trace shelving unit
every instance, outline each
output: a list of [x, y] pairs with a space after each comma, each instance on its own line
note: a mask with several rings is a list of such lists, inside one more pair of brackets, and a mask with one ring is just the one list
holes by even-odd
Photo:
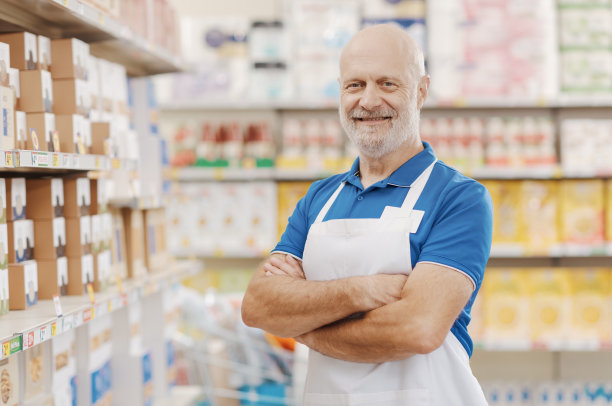
[[0, 150], [0, 171], [5, 173], [8, 172], [32, 172], [33, 169], [38, 173], [58, 174], [63, 172], [80, 171], [108, 171], [112, 169], [123, 169], [129, 171], [135, 171], [138, 166], [138, 161], [134, 160], [121, 159], [98, 155], [87, 155], [68, 153], [39, 151], [19, 150], [12, 150], [6, 151]]
[[25, 30], [33, 33], [47, 36], [53, 39], [69, 37], [75, 37], [91, 44], [91, 54], [125, 66], [130, 76], [142, 76], [179, 71], [182, 67], [182, 62], [176, 57], [133, 33], [129, 27], [125, 26], [107, 13], [79, 0], [8, 0], [3, 2], [2, 9], [0, 13], [0, 31], [14, 31]]

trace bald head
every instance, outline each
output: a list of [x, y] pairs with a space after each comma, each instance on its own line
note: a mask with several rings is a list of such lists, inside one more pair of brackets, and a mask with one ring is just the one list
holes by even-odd
[[341, 76], [346, 70], [347, 64], [359, 63], [362, 59], [370, 57], [379, 58], [390, 63], [398, 63], [403, 64], [415, 81], [418, 81], [421, 77], [425, 75], [424, 58], [422, 51], [414, 39], [404, 30], [394, 24], [380, 24], [367, 27], [355, 34], [342, 51], [340, 59], [340, 70]]

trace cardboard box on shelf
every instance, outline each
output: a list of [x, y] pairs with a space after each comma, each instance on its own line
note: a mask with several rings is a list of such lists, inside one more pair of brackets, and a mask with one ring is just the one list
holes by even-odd
[[20, 71], [27, 70], [32, 70], [36, 69], [38, 60], [37, 41], [36, 35], [28, 32], [17, 32], [13, 33], [0, 34], [0, 42], [4, 42], [10, 46], [10, 59], [11, 67], [19, 69]]
[[94, 284], [94, 267], [93, 256], [90, 254], [74, 257], [68, 257], [68, 282], [67, 295], [82, 295], [87, 293], [87, 285], [90, 283]]
[[0, 269], [7, 269], [8, 263], [9, 263], [8, 258], [9, 245], [8, 238], [8, 224], [0, 224]]
[[2, 392], [2, 398], [3, 406], [17, 406], [19, 405], [21, 389], [21, 381], [20, 377], [19, 360], [18, 356], [11, 356], [13, 357], [8, 357], [0, 361], [0, 378], [1, 384], [4, 389]]
[[609, 340], [612, 336], [607, 322], [612, 316], [612, 309], [608, 304], [608, 294], [612, 280], [608, 269], [572, 269], [567, 271], [570, 283], [571, 319], [567, 338], [572, 342], [585, 342], [597, 345], [600, 342]]
[[605, 240], [604, 219], [604, 180], [565, 180], [560, 184], [561, 226], [561, 234], [562, 242], [568, 246], [575, 245], [580, 245], [590, 247], [595, 247], [604, 244]]
[[31, 113], [43, 113], [41, 112], [53, 113], [53, 103], [54, 101], [51, 75], [48, 71], [40, 70], [32, 71], [20, 71], [20, 82], [21, 92], [20, 107], [24, 112]]
[[110, 153], [108, 144], [112, 138], [113, 138], [111, 134], [112, 128], [112, 123], [108, 122], [91, 122], [91, 136], [92, 140], [91, 151], [92, 154], [103, 155], [109, 155]]
[[66, 406], [72, 406], [76, 401], [76, 376], [77, 372], [76, 367], [75, 344], [75, 334], [74, 330], [69, 330], [56, 337], [52, 341], [52, 372], [53, 394], [57, 405]]
[[9, 264], [8, 268], [9, 278], [9, 289], [10, 293], [9, 304], [10, 310], [23, 310], [36, 304], [38, 300], [38, 271], [36, 261], [32, 261], [34, 260], [16, 264]]
[[56, 98], [54, 105], [54, 110], [56, 114], [78, 114], [88, 118], [91, 108], [91, 97], [89, 94], [89, 88], [86, 81], [78, 79], [53, 79], [53, 94], [62, 95], [62, 98]]
[[555, 346], [562, 346], [564, 337], [567, 337], [570, 324], [570, 288], [568, 271], [564, 269], [534, 269], [529, 272], [528, 278], [529, 284], [531, 337], [534, 341]]
[[82, 116], [74, 114], [68, 114], [66, 115], [56, 115], [56, 127], [59, 134], [60, 140], [61, 151], [64, 152], [84, 154], [88, 153], [86, 143], [86, 137], [90, 130], [86, 127], [90, 126], [89, 120]]
[[26, 210], [26, 193], [25, 178], [6, 178], [6, 192], [7, 206], [10, 202], [10, 209], [7, 207], [7, 221], [13, 221], [25, 218]]
[[558, 197], [558, 182], [554, 181], [539, 181], [523, 181], [521, 184], [521, 206], [520, 210], [525, 232], [523, 234], [524, 239], [521, 242], [526, 253], [533, 255], [553, 255], [553, 253], [558, 252], [560, 243], [558, 221], [559, 210]]
[[71, 218], [89, 215], [91, 202], [90, 182], [88, 178], [82, 177], [77, 178], [64, 179], [64, 212], [66, 218]]
[[34, 259], [34, 235], [33, 220], [23, 219], [7, 223], [8, 247], [8, 259], [9, 263], [18, 263]]
[[68, 262], [67, 257], [60, 257], [60, 258], [49, 260], [37, 260], [39, 272], [39, 299], [44, 300], [52, 300], [54, 295], [58, 295], [63, 296], [67, 295], [68, 283]]
[[54, 178], [36, 179], [32, 178], [26, 180], [27, 198], [32, 203], [27, 208], [27, 218], [38, 220], [50, 220], [54, 218], [64, 216], [64, 199], [63, 182], [62, 178]]
[[111, 269], [112, 265], [111, 263], [112, 259], [110, 250], [105, 250], [94, 255], [94, 291], [99, 292], [106, 290], [110, 284], [112, 279]]
[[20, 74], [18, 69], [12, 68], [9, 71], [9, 86], [14, 92], [14, 107], [17, 111], [20, 107], [20, 79]]
[[69, 38], [65, 39], [51, 40], [51, 50], [53, 57], [53, 64], [51, 70], [54, 79], [75, 79], [88, 80], [88, 75], [89, 45], [86, 43], [75, 38]]
[[92, 253], [92, 241], [91, 218], [89, 215], [80, 217], [66, 218], [66, 234], [67, 238], [66, 247], [66, 255], [72, 257], [84, 255]]
[[127, 260], [126, 237], [123, 218], [121, 211], [118, 209], [112, 209], [110, 213], [112, 220], [112, 243], [111, 247], [112, 261], [112, 274], [115, 279], [117, 277], [125, 280], [128, 276], [127, 265]]
[[130, 278], [140, 278], [146, 275], [147, 271], [145, 267], [144, 258], [144, 231], [142, 211], [126, 208], [125, 207], [122, 211], [124, 222], [124, 226], [126, 238], [126, 253], [128, 276]]
[[0, 118], [2, 122], [0, 126], [0, 149], [7, 150], [14, 149], [15, 145], [15, 129], [14, 90], [8, 87], [0, 87]]
[[11, 67], [10, 60], [10, 49], [9, 44], [4, 43], [0, 41], [0, 86], [9, 86], [10, 80], [9, 76], [9, 72]]
[[[44, 394], [47, 388], [47, 383], [50, 377], [51, 361], [51, 353], [50, 342], [46, 341], [24, 351], [23, 357], [25, 374], [24, 385], [24, 405], [34, 400], [38, 400], [40, 396]], [[43, 402], [37, 403], [43, 405]]]
[[56, 130], [55, 115], [50, 113], [27, 113], [26, 118], [27, 128], [29, 129], [30, 137], [27, 137], [26, 144], [26, 148], [29, 150], [37, 150], [55, 152], [55, 146], [53, 142], [53, 134]]
[[605, 187], [606, 188], [605, 195], [605, 208], [606, 224], [605, 228], [606, 232], [606, 239], [609, 245], [612, 245], [612, 180], [607, 180]]
[[21, 111], [15, 111], [15, 149], [26, 150], [28, 132], [27, 129], [27, 124], [26, 113]]
[[51, 220], [36, 220], [34, 223], [36, 241], [35, 260], [48, 260], [60, 258], [66, 255], [66, 246], [67, 242], [66, 235], [66, 220], [62, 217], [58, 217]]
[[37, 37], [38, 43], [37, 41], [38, 51], [38, 58], [37, 69], [45, 70], [50, 71], [52, 62], [51, 51], [51, 40], [47, 37], [39, 35]]
[[108, 210], [109, 195], [109, 191], [110, 183], [108, 179], [103, 178], [99, 178], [90, 180], [90, 184], [91, 188], [90, 192], [91, 198], [91, 202], [90, 211], [92, 215], [106, 213]]
[[0, 224], [5, 224], [7, 220], [7, 201], [6, 186], [6, 182], [4, 178], [0, 178], [0, 206], [1, 204], [0, 213]]
[[150, 271], [163, 270], [168, 264], [169, 259], [166, 246], [166, 218], [164, 209], [153, 209], [144, 211], [145, 248], [144, 252], [145, 256], [145, 266]]

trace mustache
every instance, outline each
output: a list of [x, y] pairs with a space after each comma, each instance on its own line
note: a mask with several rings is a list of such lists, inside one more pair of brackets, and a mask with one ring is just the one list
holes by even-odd
[[394, 110], [390, 109], [367, 110], [361, 109], [354, 109], [349, 112], [348, 117], [353, 119], [357, 119], [359, 118], [364, 119], [389, 117], [394, 118], [398, 115]]

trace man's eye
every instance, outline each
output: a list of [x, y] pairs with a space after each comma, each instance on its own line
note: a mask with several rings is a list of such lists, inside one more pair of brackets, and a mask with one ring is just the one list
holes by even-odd
[[360, 87], [360, 84], [358, 83], [352, 83], [347, 86], [350, 88], [355, 88]]
[[383, 82], [383, 84], [385, 87], [389, 87], [394, 86], [394, 83], [393, 82], [385, 81], [387, 82]]

